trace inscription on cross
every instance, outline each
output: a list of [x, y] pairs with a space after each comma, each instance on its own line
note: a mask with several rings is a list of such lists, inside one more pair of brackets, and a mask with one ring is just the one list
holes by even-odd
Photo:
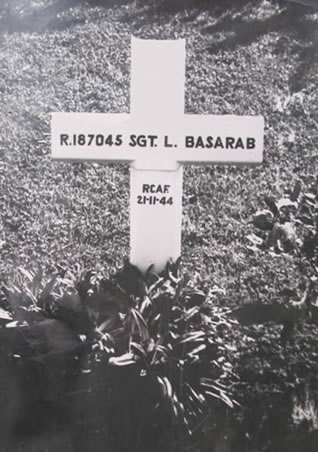
[[51, 122], [52, 158], [62, 160], [108, 162], [130, 162], [130, 261], [142, 270], [146, 270], [152, 263], [159, 272], [171, 257], [175, 261], [181, 253], [182, 187], [182, 168], [184, 164], [261, 164], [263, 152], [263, 118], [259, 116], [207, 115], [184, 114], [185, 58], [185, 41], [181, 39], [173, 41], [143, 40], [132, 38], [131, 99], [131, 112], [127, 114], [87, 113], [53, 113]]

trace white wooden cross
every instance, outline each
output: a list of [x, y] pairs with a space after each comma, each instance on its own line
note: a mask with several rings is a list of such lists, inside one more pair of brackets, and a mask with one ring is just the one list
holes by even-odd
[[131, 114], [77, 113], [53, 113], [51, 124], [52, 158], [62, 160], [108, 162], [129, 162], [131, 167], [130, 184], [130, 261], [144, 272], [153, 263], [157, 271], [162, 270], [170, 258], [176, 260], [181, 253], [182, 187], [182, 165], [187, 164], [261, 164], [263, 152], [263, 118], [259, 116], [203, 115], [184, 114], [185, 54], [185, 43], [183, 39], [172, 41], [146, 40], [132, 38], [131, 101]]

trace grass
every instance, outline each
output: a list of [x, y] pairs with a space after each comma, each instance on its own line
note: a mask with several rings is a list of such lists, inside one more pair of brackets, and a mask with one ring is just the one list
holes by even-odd
[[[0, 134], [0, 274], [2, 282], [14, 285], [18, 280], [17, 266], [32, 271], [40, 267], [47, 276], [92, 269], [109, 276], [118, 270], [129, 253], [129, 170], [127, 166], [53, 162], [50, 153], [50, 114], [55, 111], [129, 112], [130, 37], [170, 39], [184, 37], [187, 41], [185, 112], [199, 114], [230, 114], [263, 115], [265, 119], [265, 152], [263, 165], [254, 168], [218, 166], [190, 166], [185, 169], [183, 199], [182, 271], [187, 274], [195, 286], [210, 294], [215, 305], [235, 307], [245, 303], [285, 302], [280, 294], [282, 289], [292, 287], [300, 299], [304, 283], [302, 270], [289, 255], [274, 256], [249, 250], [246, 237], [253, 232], [252, 217], [258, 209], [266, 207], [263, 200], [266, 195], [281, 196], [299, 180], [304, 188], [313, 191], [316, 183], [317, 165], [317, 109], [318, 104], [317, 13], [313, 9], [265, 0], [230, 2], [173, 3], [174, 8], [160, 6], [160, 2], [113, 2], [49, 1], [27, 2], [17, 0], [11, 4], [11, 13], [0, 4]], [[242, 367], [241, 380], [259, 392], [272, 387], [274, 380], [279, 388], [286, 380], [292, 387], [312, 379], [314, 399], [317, 393], [315, 349], [317, 344], [317, 330], [307, 325], [284, 350], [278, 342], [280, 327], [267, 325], [233, 330], [234, 337], [241, 345]], [[266, 372], [257, 374], [260, 355]], [[269, 370], [275, 360], [283, 371]]]
[[[188, 167], [185, 172], [184, 195], [183, 264], [200, 272], [204, 278], [210, 278], [213, 272], [221, 285], [233, 292], [233, 279], [227, 275], [242, 274], [241, 263], [249, 259], [244, 246], [244, 236], [249, 229], [248, 222], [252, 213], [260, 203], [264, 194], [281, 192], [288, 182], [301, 178], [306, 184], [313, 175], [314, 137], [316, 96], [314, 75], [316, 66], [315, 59], [302, 76], [304, 87], [300, 92], [290, 94], [290, 79], [302, 63], [301, 56], [310, 46], [310, 35], [300, 39], [298, 29], [281, 17], [284, 11], [267, 2], [243, 3], [235, 9], [204, 7], [181, 10], [171, 13], [137, 3], [109, 8], [89, 6], [74, 2], [74, 8], [65, 8], [52, 18], [43, 31], [32, 32], [23, 21], [31, 13], [32, 7], [22, 9], [16, 19], [23, 31], [2, 34], [2, 87], [4, 99], [1, 110], [3, 136], [2, 159], [3, 168], [2, 186], [11, 188], [2, 203], [4, 232], [2, 252], [5, 258], [5, 273], [10, 275], [16, 265], [28, 266], [44, 260], [49, 272], [57, 265], [69, 267], [81, 260], [86, 265], [96, 265], [97, 260], [116, 268], [128, 251], [128, 172], [126, 167], [55, 163], [50, 158], [49, 122], [51, 111], [128, 112], [129, 106], [130, 35], [158, 38], [183, 37], [187, 39], [186, 111], [199, 114], [263, 114], [266, 123], [264, 164], [258, 168]], [[255, 31], [257, 25], [264, 16], [269, 22], [268, 33]], [[37, 2], [38, 15], [49, 8]], [[248, 44], [243, 31], [251, 29]]]

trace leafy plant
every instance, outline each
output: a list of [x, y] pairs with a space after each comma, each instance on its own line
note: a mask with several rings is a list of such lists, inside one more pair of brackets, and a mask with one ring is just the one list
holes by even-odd
[[259, 231], [258, 234], [250, 234], [247, 238], [251, 244], [248, 249], [255, 250], [259, 249], [268, 250], [277, 254], [284, 253], [291, 253], [296, 255], [300, 259], [309, 265], [309, 270], [306, 266], [308, 276], [318, 276], [318, 195], [315, 187], [306, 192], [301, 193], [301, 183], [298, 181], [292, 190], [286, 190], [284, 196], [278, 200], [271, 196], [265, 196], [264, 201], [266, 208], [256, 212], [253, 217], [253, 225]]
[[[290, 286], [281, 288], [282, 297], [285, 293], [289, 300], [287, 304], [283, 303], [270, 303], [259, 305], [247, 305], [240, 308], [236, 311], [236, 317], [244, 323], [249, 324], [275, 321], [284, 325], [282, 336], [283, 343], [289, 340], [296, 324], [305, 319], [317, 324], [318, 320], [317, 295], [318, 259], [318, 194], [314, 185], [307, 192], [302, 192], [299, 180], [291, 190], [287, 190], [282, 198], [278, 199], [268, 195], [264, 199], [265, 207], [254, 214], [252, 222], [257, 231], [247, 236], [249, 242], [248, 249], [254, 252], [266, 252], [273, 258], [281, 255], [290, 256], [299, 269], [300, 279], [306, 282], [301, 295], [295, 291], [294, 281], [289, 281]], [[294, 299], [295, 295], [298, 299]]]
[[[179, 271], [173, 271], [169, 264], [163, 275], [157, 275], [150, 270], [144, 279], [139, 273], [139, 285], [145, 293], [141, 296], [130, 295], [130, 302], [121, 320], [119, 330], [117, 324], [114, 332], [108, 329], [108, 322], [98, 329], [111, 337], [114, 345], [114, 352], [109, 358], [110, 366], [137, 366], [141, 376], [149, 375], [161, 393], [161, 401], [167, 405], [175, 428], [177, 450], [181, 450], [187, 444], [188, 449], [192, 438], [194, 443], [201, 440], [203, 424], [212, 428], [211, 415], [215, 402], [220, 401], [233, 409], [235, 403], [229, 390], [229, 379], [232, 369], [231, 361], [235, 347], [225, 341], [226, 330], [231, 329], [235, 321], [230, 319], [229, 309], [215, 306], [210, 298], [201, 290], [194, 287], [189, 278], [181, 277]], [[129, 264], [125, 271], [136, 271]]]
[[[169, 263], [162, 275], [156, 274], [150, 269], [145, 276], [135, 267], [127, 263], [122, 270], [109, 279], [90, 272], [78, 275], [78, 282], [70, 272], [62, 278], [53, 278], [47, 282], [41, 272], [31, 272], [20, 269], [20, 281], [10, 288], [4, 288], [8, 309], [3, 311], [2, 319], [7, 323], [15, 320], [13, 327], [37, 323], [48, 317], [60, 319], [74, 331], [84, 334], [92, 347], [86, 370], [98, 375], [104, 369], [106, 381], [109, 377], [111, 386], [119, 379], [122, 390], [129, 399], [135, 395], [129, 389], [146, 382], [150, 385], [143, 395], [153, 401], [149, 414], [154, 413], [154, 420], [162, 426], [164, 416], [169, 418], [163, 422], [170, 438], [165, 447], [172, 450], [189, 449], [191, 443], [194, 448], [213, 427], [212, 419], [215, 409], [222, 404], [232, 409], [236, 403], [230, 393], [230, 383], [232, 375], [232, 361], [236, 352], [235, 346], [226, 340], [226, 332], [237, 322], [229, 317], [229, 309], [214, 305], [212, 298], [201, 289], [195, 287], [190, 278], [182, 277], [176, 265]], [[140, 407], [138, 403], [128, 423], [132, 425]], [[134, 375], [130, 382], [124, 375]], [[113, 400], [114, 407], [119, 403]]]

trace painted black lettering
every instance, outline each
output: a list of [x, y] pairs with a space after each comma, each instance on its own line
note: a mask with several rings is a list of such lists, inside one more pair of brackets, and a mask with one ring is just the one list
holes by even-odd
[[194, 147], [194, 137], [192, 136], [186, 136], [185, 139], [185, 147], [190, 148]]
[[169, 144], [168, 138], [169, 138], [168, 136], [164, 136], [164, 146], [166, 147], [170, 147], [174, 146], [170, 143]]
[[97, 136], [96, 134], [95, 142], [97, 146], [103, 146], [104, 142], [104, 136], [102, 134], [98, 134]]
[[206, 140], [206, 148], [213, 148], [213, 138], [212, 136], [208, 136]]
[[118, 146], [122, 145], [123, 141], [122, 136], [123, 135], [120, 134], [116, 135], [115, 145]]
[[226, 137], [226, 148], [229, 149], [233, 149], [234, 143], [235, 143], [235, 139], [232, 137]]
[[146, 147], [147, 145], [147, 139], [145, 135], [139, 135], [137, 138], [137, 142], [138, 146], [142, 147]]
[[150, 147], [154, 147], [155, 145], [155, 141], [156, 141], [158, 137], [155, 135], [148, 135], [148, 138], [150, 142]]
[[[112, 135], [108, 135], [106, 139], [105, 140], [105, 144], [111, 146], [113, 145], [113, 142]], [[96, 137], [96, 143], [97, 145], [97, 140], [98, 134]]]
[[224, 147], [221, 137], [217, 137], [217, 138], [215, 142], [214, 148], [218, 148], [219, 147], [223, 149]]
[[248, 139], [247, 137], [247, 143], [246, 145], [247, 149], [255, 149], [255, 138], [253, 138], [249, 137]]
[[60, 137], [60, 145], [63, 146], [61, 145], [66, 145], [66, 146], [68, 145], [68, 141], [69, 135], [67, 134], [61, 134]]
[[197, 139], [196, 146], [195, 145], [196, 149], [198, 147], [204, 148], [204, 145], [203, 140], [201, 136], [200, 135]]
[[136, 136], [137, 135], [134, 134], [130, 135], [130, 139], [129, 146], [133, 147], [136, 146], [137, 142], [136, 140]]
[[242, 138], [239, 137], [237, 140], [236, 144], [235, 145], [235, 149], [242, 148], [240, 149], [244, 149], [244, 146]]

